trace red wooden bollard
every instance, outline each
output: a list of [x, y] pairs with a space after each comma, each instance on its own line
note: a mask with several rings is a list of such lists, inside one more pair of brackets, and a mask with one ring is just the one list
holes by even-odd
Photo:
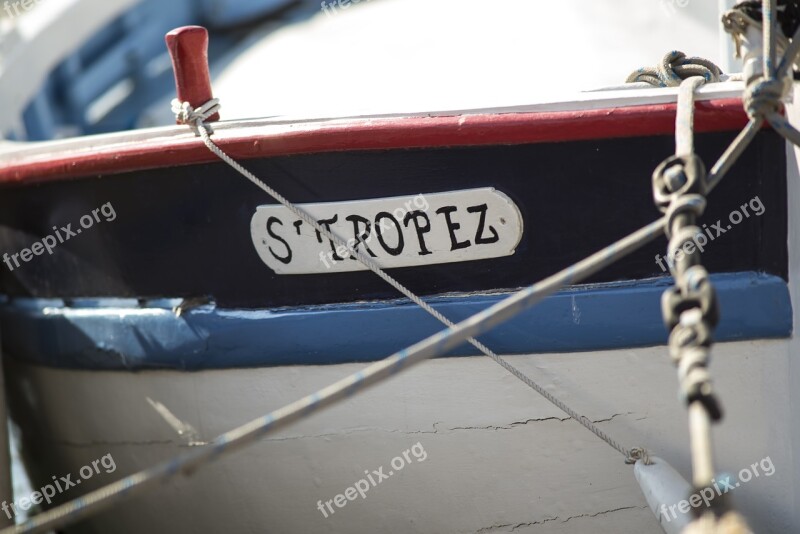
[[[201, 106], [213, 98], [210, 80], [208, 61], [208, 31], [202, 26], [184, 26], [173, 30], [166, 34], [165, 39], [172, 61], [176, 86], [177, 98], [182, 102], [187, 102], [195, 109]], [[209, 123], [220, 119], [219, 112], [206, 119]]]

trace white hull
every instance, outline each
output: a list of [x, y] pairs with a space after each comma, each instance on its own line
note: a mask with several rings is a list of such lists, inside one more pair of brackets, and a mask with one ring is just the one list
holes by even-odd
[[[87, 532], [414, 532], [659, 533], [660, 529], [641, 494], [632, 472], [621, 456], [487, 358], [446, 358], [426, 363], [377, 388], [300, 423], [202, 471], [97, 517]], [[19, 389], [13, 390], [17, 419], [35, 418], [45, 436], [26, 435], [41, 476], [79, 472], [80, 467], [109, 453], [117, 461], [117, 472], [97, 475], [64, 495], [73, 499], [88, 490], [91, 483], [105, 484], [185, 450], [186, 444], [145, 399], [159, 401], [206, 440], [359, 369], [360, 364], [196, 372], [84, 372], [11, 365]], [[735, 500], [759, 532], [792, 532], [794, 474], [791, 387], [793, 340], [723, 343], [715, 348], [714, 375], [728, 415], [715, 434], [720, 468], [735, 473], [768, 456], [775, 465], [773, 476], [755, 478], [735, 491]], [[663, 346], [646, 349], [509, 357], [513, 364], [552, 386], [551, 390], [629, 447], [643, 445], [672, 464], [687, 478], [690, 472], [685, 410], [676, 399], [676, 376]], [[419, 442], [428, 456], [412, 463], [325, 519], [316, 502], [330, 500], [363, 477], [365, 470], [390, 469], [391, 460]]]

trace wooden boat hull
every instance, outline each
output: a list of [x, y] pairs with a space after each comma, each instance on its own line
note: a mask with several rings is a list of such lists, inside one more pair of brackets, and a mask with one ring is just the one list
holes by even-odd
[[[21, 430], [35, 486], [112, 453], [120, 471], [94, 477], [66, 498], [149, 465], [307, 393], [441, 328], [366, 272], [279, 276], [261, 260], [250, 232], [254, 212], [273, 201], [207, 155], [192, 136], [166, 132], [135, 145], [123, 138], [85, 153], [24, 154], [1, 171], [0, 218], [5, 248], [15, 250], [109, 202], [116, 219], [99, 222], [49, 254], [2, 273], [6, 300], [1, 313], [12, 413]], [[75, 528], [122, 531], [349, 532], [399, 531], [418, 532], [658, 532], [630, 470], [612, 450], [489, 361], [460, 348], [449, 357], [429, 362], [381, 387], [275, 435], [198, 475], [194, 483], [180, 481]], [[672, 104], [645, 105], [633, 98], [606, 110], [594, 109], [270, 124], [217, 128], [218, 141], [294, 202], [354, 201], [492, 188], [507, 195], [521, 210], [524, 232], [512, 256], [394, 269], [392, 273], [456, 321], [509, 293], [563, 267], [657, 217], [650, 198], [650, 172], [671, 150]], [[774, 132], [764, 131], [733, 173], [712, 196], [706, 221], [731, 220], [730, 233], [711, 244], [704, 256], [719, 288], [723, 314], [713, 372], [730, 417], [717, 433], [721, 466], [732, 471], [770, 457], [776, 473], [746, 483], [736, 495], [744, 511], [763, 531], [790, 529], [797, 437], [790, 406], [796, 394], [791, 277], [798, 267], [786, 199], [796, 192], [797, 167]], [[686, 474], [689, 468], [684, 408], [676, 401], [674, 372], [663, 345], [666, 335], [660, 319], [659, 295], [669, 281], [654, 259], [666, 246], [662, 240], [583, 285], [567, 290], [481, 339], [552, 389], [629, 446], [648, 445]], [[711, 162], [727, 144], [744, 118], [731, 102], [712, 100], [698, 110], [699, 150]], [[372, 471], [419, 444], [427, 455], [425, 461], [409, 460], [400, 472], [326, 516], [319, 508]], [[728, 215], [758, 197], [765, 211], [734, 224]], [[177, 433], [176, 421], [197, 431]], [[772, 419], [788, 423], [777, 432]]]

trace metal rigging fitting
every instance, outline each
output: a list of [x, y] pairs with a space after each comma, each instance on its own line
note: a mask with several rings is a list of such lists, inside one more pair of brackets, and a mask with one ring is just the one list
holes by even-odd
[[653, 175], [653, 193], [655, 202], [661, 211], [670, 217], [666, 229], [669, 240], [668, 255], [674, 259], [671, 270], [676, 282], [674, 287], [665, 291], [662, 297], [662, 311], [665, 324], [670, 332], [669, 341], [670, 356], [678, 368], [681, 396], [687, 405], [700, 401], [708, 412], [712, 420], [717, 421], [722, 418], [722, 411], [714, 393], [707, 366], [710, 359], [710, 349], [713, 339], [712, 333], [719, 320], [719, 308], [716, 293], [705, 269], [701, 264], [700, 251], [694, 244], [697, 235], [703, 232], [695, 223], [705, 208], [705, 194], [708, 188], [705, 168], [699, 157], [694, 154], [679, 156], [671, 156], [658, 166]]

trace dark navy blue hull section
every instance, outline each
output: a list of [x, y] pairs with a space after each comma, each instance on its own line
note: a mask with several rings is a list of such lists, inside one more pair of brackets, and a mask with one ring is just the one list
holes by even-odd
[[[132, 298], [212, 297], [222, 308], [261, 309], [397, 299], [400, 295], [371, 272], [276, 275], [259, 257], [251, 237], [250, 223], [257, 206], [276, 202], [222, 162], [138, 171], [117, 175], [5, 188], [0, 196], [0, 223], [3, 251], [16, 252], [53, 233], [53, 227], [72, 223], [107, 202], [114, 205], [116, 220], [99, 224], [60, 245], [52, 255], [44, 254], [12, 270], [0, 265], [2, 292], [11, 296], [45, 298], [127, 297]], [[391, 269], [391, 274], [419, 295], [466, 294], [527, 286], [574, 263], [656, 219], [660, 214], [653, 204], [650, 178], [654, 167], [675, 149], [673, 136], [515, 145], [323, 153], [247, 160], [244, 164], [294, 203], [333, 202], [447, 192], [473, 188], [493, 187], [505, 194], [519, 207], [525, 231], [513, 255], [494, 259]], [[709, 272], [763, 272], [787, 278], [786, 164], [784, 140], [772, 131], [763, 131], [712, 195], [702, 222], [714, 238], [702, 255]], [[594, 283], [647, 279], [665, 274], [654, 259], [666, 251], [666, 239], [661, 238], [587, 280]], [[705, 162], [715, 162], [736, 133], [698, 134], [697, 147]], [[749, 215], [731, 230], [726, 230], [729, 215], [758, 196], [764, 215]], [[463, 227], [461, 239], [475, 239]], [[710, 227], [720, 220], [720, 234]]]
[[[3, 306], [2, 325], [4, 346], [15, 357], [29, 363], [72, 369], [183, 369], [190, 370], [293, 365], [329, 364], [378, 360], [442, 329], [440, 325], [415, 305], [403, 302], [337, 305], [267, 311], [200, 308], [176, 316], [165, 302], [162, 307], [136, 308], [136, 300], [81, 304], [81, 308], [62, 308], [58, 302], [20, 299]], [[609, 349], [664, 344], [668, 335], [661, 321], [660, 295], [671, 282], [668, 277], [638, 282], [613, 284], [563, 291], [480, 338], [495, 351], [502, 354]], [[780, 277], [751, 273], [713, 275], [724, 314], [716, 334], [719, 341], [788, 337], [792, 331], [792, 310], [786, 283]], [[506, 295], [445, 296], [429, 299], [436, 309], [457, 322], [495, 303]], [[465, 345], [454, 352], [460, 355], [477, 354], [471, 346]]]
[[[398, 299], [398, 293], [372, 272], [355, 272], [279, 275], [263, 262], [253, 243], [250, 223], [258, 207], [275, 201], [221, 162], [122, 171], [112, 176], [93, 175], [38, 183], [7, 183], [0, 196], [0, 243], [8, 254], [25, 250], [54, 231], [106, 204], [113, 205], [115, 216], [58, 245], [52, 254], [37, 254], [15, 269], [0, 266], [0, 292], [10, 297], [1, 314], [5, 354], [29, 363], [73, 369], [214, 369], [375, 361], [443, 329], [419, 308]], [[517, 206], [523, 232], [511, 256], [390, 269], [392, 275], [455, 322], [497, 303], [503, 292], [528, 286], [580, 260], [658, 218], [651, 191], [651, 171], [675, 148], [672, 134], [645, 137], [508, 144], [315, 152], [246, 159], [242, 163], [294, 203], [329, 203], [444, 193], [477, 188], [496, 188]], [[717, 332], [719, 341], [783, 337], [791, 334], [792, 314], [788, 291], [787, 208], [785, 141], [773, 131], [762, 131], [710, 198], [701, 222], [709, 238], [702, 260], [717, 281], [723, 318]], [[498, 354], [598, 350], [662, 344], [668, 336], [661, 320], [660, 294], [670, 283], [663, 262], [667, 239], [661, 238], [586, 280], [590, 285], [567, 289], [480, 338]], [[706, 162], [714, 162], [736, 135], [735, 131], [697, 134], [697, 150]], [[184, 298], [195, 304], [212, 301], [212, 306], [189, 309], [179, 316], [170, 310]], [[475, 354], [466, 344], [455, 351], [461, 355]], [[471, 240], [491, 234], [477, 230]]]

